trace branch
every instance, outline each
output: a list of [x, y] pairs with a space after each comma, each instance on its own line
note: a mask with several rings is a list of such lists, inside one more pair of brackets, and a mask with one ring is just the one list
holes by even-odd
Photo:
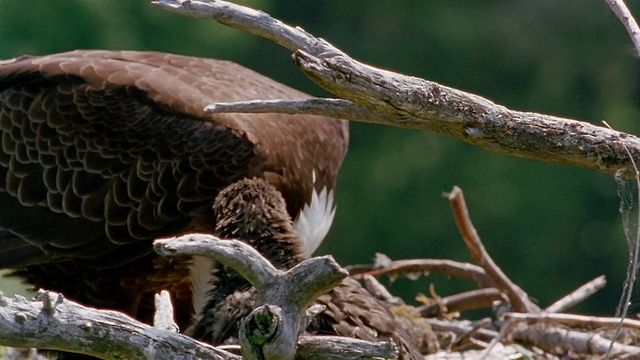
[[[209, 1], [157, 0], [152, 4], [179, 14], [215, 20], [226, 25], [266, 38], [292, 51], [296, 63], [306, 75], [322, 87], [353, 104], [342, 102], [330, 105], [327, 114], [354, 120], [423, 130], [449, 135], [487, 150], [510, 155], [584, 167], [612, 173], [620, 169], [631, 169], [624, 147], [628, 148], [635, 158], [640, 160], [640, 139], [635, 136], [579, 121], [547, 115], [511, 110], [482, 97], [422, 79], [395, 73], [369, 66], [354, 60], [324, 40], [315, 37], [301, 29], [289, 26], [263, 12], [224, 1]], [[284, 103], [282, 111], [290, 113], [298, 105], [302, 109], [319, 108], [315, 105]], [[275, 112], [277, 107], [267, 102], [268, 111]], [[347, 109], [343, 114], [340, 109]]]
[[487, 288], [468, 291], [453, 295], [441, 298], [436, 303], [417, 307], [422, 317], [432, 317], [441, 316], [447, 313], [461, 312], [491, 307], [494, 301], [504, 301], [506, 298], [501, 291], [494, 288]]
[[[210, 235], [200, 234], [191, 234], [171, 239], [157, 240], [154, 244], [154, 248], [159, 254], [167, 256], [186, 255], [194, 255], [207, 256], [223, 264], [232, 268], [243, 276], [255, 287], [257, 292], [256, 307], [242, 322], [239, 335], [244, 359], [275, 359], [294, 358], [298, 336], [308, 325], [311, 317], [318, 313], [318, 309], [307, 310], [310, 305], [321, 295], [340, 283], [348, 274], [336, 264], [330, 256], [311, 258], [285, 272], [276, 269], [252, 247], [238, 240], [222, 240]], [[311, 348], [313, 342], [306, 342], [305, 349], [311, 354], [328, 353], [326, 342], [315, 350]], [[352, 342], [355, 350], [357, 340], [343, 338], [343, 342]], [[384, 350], [370, 343], [379, 352]], [[300, 353], [297, 357], [303, 357], [305, 353]]]
[[299, 341], [295, 359], [393, 359], [397, 358], [398, 349], [393, 341], [379, 342], [372, 342], [355, 339], [336, 336], [301, 336]]
[[174, 316], [173, 305], [172, 305], [169, 292], [164, 290], [159, 294], [155, 294], [155, 311], [153, 323], [155, 328], [166, 331], [173, 332], [177, 333], [179, 329], [177, 324], [175, 323]]
[[607, 4], [621, 22], [627, 31], [630, 36], [634, 46], [636, 52], [636, 56], [640, 57], [640, 29], [638, 25], [633, 16], [625, 4], [623, 0], [605, 0]]
[[[528, 314], [507, 314], [506, 318], [536, 324], [533, 326], [521, 327], [513, 333], [513, 338], [520, 341], [536, 344], [537, 347], [553, 353], [571, 353], [603, 355], [609, 353], [616, 358], [638, 358], [640, 354], [640, 348], [636, 345], [626, 345], [604, 337], [598, 332], [583, 332], [553, 325], [559, 322], [574, 325], [585, 325], [599, 327], [604, 326], [615, 327], [620, 322], [620, 318], [602, 318], [563, 314], [532, 315]], [[546, 324], [537, 322], [546, 320]], [[637, 329], [637, 323], [634, 328]]]
[[[341, 99], [319, 98], [312, 98], [303, 100], [262, 100], [242, 101], [226, 103], [217, 103], [211, 104], [204, 108], [206, 113], [262, 113], [271, 112], [291, 114], [304, 114], [321, 115], [339, 118], [368, 119], [370, 120], [376, 117], [376, 113], [372, 113], [370, 109], [347, 100]], [[384, 118], [380, 118], [380, 122], [384, 122]]]
[[497, 288], [505, 293], [509, 298], [510, 302], [515, 309], [520, 312], [540, 312], [539, 308], [529, 300], [528, 295], [508, 278], [495, 263], [486, 250], [479, 237], [472, 223], [467, 209], [462, 190], [456, 186], [450, 193], [446, 195], [451, 204], [456, 222], [464, 240], [473, 258], [486, 272], [495, 282]]
[[206, 256], [223, 264], [235, 270], [255, 287], [259, 291], [263, 291], [266, 286], [271, 282], [271, 279], [281, 276], [281, 272], [271, 265], [271, 263], [259, 254], [255, 249], [240, 241], [234, 240], [222, 240], [207, 234], [191, 234], [183, 236], [159, 240], [154, 241], [154, 250], [159, 254], [163, 256], [194, 255]]
[[621, 319], [617, 317], [605, 317], [589, 316], [570, 314], [545, 313], [537, 314], [510, 313], [504, 314], [504, 319], [508, 321], [510, 320], [525, 321], [531, 323], [544, 321], [548, 322], [557, 323], [573, 326], [580, 326], [592, 328], [607, 327], [613, 328], [617, 326], [622, 322], [622, 326], [627, 329], [640, 330], [640, 321], [632, 319], [626, 318]]
[[570, 308], [580, 303], [606, 286], [606, 280], [604, 275], [602, 275], [582, 285], [570, 293], [564, 296], [551, 305], [544, 309], [544, 312], [553, 313], [561, 312]]
[[385, 274], [391, 276], [433, 272], [441, 273], [450, 276], [470, 279], [475, 281], [485, 287], [494, 287], [495, 283], [493, 279], [488, 276], [483, 268], [479, 266], [467, 263], [446, 259], [410, 259], [392, 261], [380, 267], [375, 264], [362, 264], [346, 266], [345, 268], [352, 276], [357, 278], [363, 275], [368, 275], [377, 276]]
[[41, 291], [33, 302], [19, 296], [9, 298], [0, 296], [0, 343], [5, 346], [47, 349], [85, 354], [103, 359], [195, 359], [240, 359], [235, 355], [219, 350], [183, 335], [157, 329], [142, 323], [119, 312], [95, 309], [83, 306], [63, 298], [60, 294]]
[[[168, 293], [164, 291], [156, 297], [157, 312], [154, 321], [157, 327], [151, 327], [119, 312], [89, 308], [66, 299], [62, 295], [41, 290], [35, 300], [30, 301], [20, 296], [9, 298], [0, 295], [0, 344], [13, 347], [45, 349], [83, 354], [103, 359], [161, 359], [188, 360], [193, 359], [214, 360], [240, 359], [240, 357], [203, 343], [181, 334], [177, 334]], [[317, 305], [294, 314], [297, 307], [304, 307], [348, 275], [329, 257], [315, 258], [305, 261], [287, 272], [277, 270], [251, 247], [239, 241], [214, 239], [207, 244], [205, 237], [196, 234], [179, 239], [159, 240], [154, 244], [155, 250], [164, 255], [176, 255], [184, 253], [200, 254], [218, 259], [228, 265], [232, 264], [241, 272], [264, 268], [250, 278], [266, 280], [264, 284], [255, 283], [266, 292], [260, 295], [267, 301], [294, 299], [294, 305], [286, 304], [279, 307], [266, 306], [270, 311], [274, 309], [284, 321], [278, 323], [272, 343], [282, 344], [282, 332], [293, 338], [295, 345], [298, 333], [308, 325], [308, 320], [323, 310]], [[392, 342], [368, 342], [350, 338], [302, 336], [298, 345], [300, 352], [295, 359], [313, 359], [316, 354], [327, 354], [336, 359], [351, 359], [356, 354], [368, 354], [382, 358], [394, 358], [397, 354], [397, 349]], [[260, 349], [267, 359], [293, 358], [292, 354], [283, 356], [267, 344]], [[243, 347], [244, 359], [256, 359], [247, 347]], [[287, 331], [291, 323], [297, 324], [299, 328]], [[277, 278], [269, 278], [268, 274], [276, 274]], [[253, 312], [249, 321], [257, 319]]]
[[154, 250], [162, 256], [193, 255], [206, 256], [234, 269], [255, 287], [258, 293], [258, 302], [264, 302], [267, 297], [280, 302], [283, 298], [288, 304], [305, 309], [321, 295], [339, 284], [348, 274], [329, 256], [315, 257], [304, 261], [300, 264], [285, 272], [277, 269], [254, 248], [238, 240], [224, 240], [208, 234], [190, 234], [184, 236], [154, 241]]

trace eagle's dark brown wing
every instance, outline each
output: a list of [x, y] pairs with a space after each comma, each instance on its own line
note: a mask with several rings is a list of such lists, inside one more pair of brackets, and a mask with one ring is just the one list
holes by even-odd
[[210, 204], [220, 189], [241, 178], [255, 176], [267, 178], [282, 191], [287, 202], [287, 209], [293, 218], [311, 198], [313, 189], [333, 189], [338, 169], [346, 151], [348, 132], [346, 122], [322, 117], [272, 114], [205, 114], [203, 108], [210, 102], [281, 98], [298, 99], [306, 95], [230, 62], [151, 52], [80, 50], [42, 57], [24, 57], [0, 62], [0, 133], [2, 144], [0, 155], [0, 267], [16, 269], [34, 285], [65, 292], [76, 299], [98, 305], [124, 309], [136, 315], [149, 293], [170, 285], [187, 294], [186, 267], [179, 262], [168, 263], [152, 255], [151, 240], [202, 228], [210, 220]]
[[377, 299], [370, 293], [357, 281], [351, 278], [347, 278], [341, 284], [319, 298], [316, 303], [326, 306], [326, 310], [315, 319], [309, 327], [307, 331], [320, 334], [334, 334], [356, 338], [369, 341], [379, 341], [392, 338], [398, 346], [401, 359], [409, 360], [422, 358], [420, 348], [425, 340], [419, 334], [409, 333], [401, 326], [406, 319], [396, 318], [382, 302]]

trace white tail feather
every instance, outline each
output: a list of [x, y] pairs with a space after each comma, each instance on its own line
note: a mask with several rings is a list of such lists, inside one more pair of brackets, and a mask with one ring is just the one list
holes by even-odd
[[310, 204], [306, 204], [294, 223], [293, 228], [296, 233], [303, 241], [303, 251], [308, 257], [318, 248], [330, 229], [335, 213], [335, 208], [333, 205], [333, 191], [329, 191], [324, 187], [319, 194], [314, 190]]

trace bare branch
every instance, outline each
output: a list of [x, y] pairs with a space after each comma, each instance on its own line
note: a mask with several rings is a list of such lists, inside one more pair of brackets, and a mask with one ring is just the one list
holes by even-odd
[[[156, 252], [164, 256], [191, 255], [207, 256], [235, 270], [255, 287], [259, 295], [259, 302], [271, 296], [275, 299], [281, 299], [284, 295], [287, 302], [297, 307], [306, 308], [319, 296], [332, 288], [348, 275], [330, 256], [315, 257], [304, 261], [300, 264], [285, 272], [278, 270], [266, 259], [252, 247], [239, 240], [224, 240], [208, 234], [189, 234], [179, 237], [154, 241], [154, 248]], [[290, 294], [288, 299], [284, 294]]]
[[493, 330], [478, 327], [479, 324], [484, 324], [484, 321], [477, 321], [473, 322], [468, 320], [445, 320], [434, 318], [426, 318], [419, 320], [423, 323], [427, 324], [432, 327], [434, 331], [441, 332], [452, 332], [459, 336], [464, 336], [473, 331], [475, 335], [479, 336], [486, 340], [492, 339], [499, 335], [497, 332]]
[[[342, 99], [316, 98], [312, 98], [304, 100], [272, 100], [244, 101], [225, 103], [217, 103], [211, 104], [204, 108], [207, 113], [262, 113], [271, 112], [291, 114], [306, 114], [321, 115], [341, 118], [364, 119], [374, 119], [377, 114], [371, 112], [370, 108]], [[379, 123], [385, 120], [380, 118]]]
[[[571, 314], [541, 313], [537, 314], [511, 313], [506, 313], [504, 316], [505, 320], [510, 320], [525, 321], [531, 323], [542, 321], [560, 323], [573, 326], [582, 326], [594, 328], [601, 327], [609, 327], [613, 328], [619, 325], [622, 319], [615, 317], [607, 317], [587, 316]], [[627, 318], [623, 318], [622, 321], [622, 326], [629, 329], [640, 330], [640, 321]]]
[[[622, 168], [632, 169], [623, 146], [629, 149], [635, 159], [640, 159], [640, 139], [634, 136], [580, 121], [540, 114], [511, 110], [482, 97], [418, 78], [394, 73], [357, 62], [322, 39], [314, 37], [300, 28], [294, 28], [274, 19], [265, 13], [224, 1], [205, 1], [159, 0], [153, 4], [171, 11], [185, 15], [213, 19], [223, 24], [272, 40], [293, 52], [296, 63], [307, 76], [324, 88], [336, 95], [360, 105], [354, 117], [355, 104], [345, 107], [351, 109], [341, 117], [355, 120], [430, 131], [449, 135], [491, 151], [517, 156], [584, 167], [612, 173]], [[332, 107], [329, 115], [335, 116], [337, 107]], [[292, 107], [288, 104], [283, 112], [291, 111]], [[268, 110], [275, 111], [275, 106]]]
[[502, 292], [493, 288], [488, 288], [486, 289], [479, 289], [465, 292], [441, 298], [437, 304], [426, 305], [418, 308], [422, 316], [431, 317], [441, 315], [441, 309], [444, 307], [447, 313], [468, 311], [488, 307], [490, 307], [494, 301], [504, 301], [506, 298]]
[[486, 272], [495, 282], [497, 288], [507, 294], [512, 305], [518, 312], [540, 312], [539, 308], [529, 300], [528, 295], [508, 278], [495, 263], [487, 252], [478, 235], [470, 219], [462, 191], [457, 185], [450, 193], [446, 195], [450, 202], [453, 210], [455, 219], [464, 240], [473, 258]]
[[555, 302], [544, 310], [544, 312], [555, 313], [564, 311], [583, 301], [601, 289], [606, 285], [606, 280], [604, 275], [603, 275], [591, 280]]
[[155, 309], [156, 311], [154, 317], [154, 327], [161, 330], [177, 333], [179, 329], [177, 324], [175, 323], [174, 316], [173, 305], [172, 305], [169, 292], [164, 290], [159, 294], [155, 294]]
[[241, 323], [239, 337], [245, 359], [278, 359], [293, 358], [299, 334], [309, 325], [309, 316], [307, 309], [318, 297], [340, 283], [348, 274], [329, 256], [312, 258], [304, 261], [286, 272], [276, 269], [252, 247], [238, 240], [223, 240], [207, 234], [190, 234], [170, 239], [156, 240], [153, 247], [159, 254], [167, 256], [188, 255], [207, 256], [233, 269], [243, 276], [255, 287], [257, 292], [256, 307]]
[[46, 349], [85, 354], [104, 359], [195, 359], [239, 359], [238, 356], [219, 350], [183, 335], [156, 329], [118, 312], [89, 308], [65, 299], [59, 294], [41, 291], [36, 300], [31, 301], [19, 296], [12, 298], [0, 297], [0, 343], [5, 346]]
[[531, 326], [527, 327], [522, 327], [513, 333], [513, 338], [521, 341], [535, 343], [537, 347], [549, 352], [572, 353], [598, 355], [602, 356], [606, 354], [609, 348], [611, 349], [610, 354], [617, 358], [630, 359], [637, 358], [640, 354], [640, 347], [636, 346], [622, 344], [608, 339], [597, 333], [585, 332], [552, 326]]
[[636, 52], [636, 56], [640, 57], [640, 29], [636, 21], [624, 2], [623, 0], [604, 0], [607, 4], [615, 14], [619, 20], [620, 20], [630, 36], [634, 45]]
[[298, 344], [298, 349], [296, 355], [296, 359], [365, 359], [362, 354], [367, 354], [365, 358], [372, 359], [392, 359], [397, 358], [397, 347], [392, 341], [382, 342], [371, 342], [342, 337], [332, 336], [302, 336]]
[[263, 257], [252, 247], [238, 240], [222, 240], [208, 234], [189, 234], [184, 236], [157, 240], [154, 243], [154, 250], [162, 256], [195, 255], [207, 256], [235, 270], [255, 287], [258, 291], [262, 291], [272, 283], [274, 278], [278, 278], [282, 272], [278, 270], [267, 260]]
[[351, 276], [357, 277], [364, 274], [375, 276], [386, 274], [391, 276], [402, 275], [413, 273], [421, 273], [436, 272], [451, 276], [470, 279], [475, 281], [485, 287], [491, 287], [495, 286], [494, 280], [490, 278], [482, 267], [472, 264], [446, 259], [410, 259], [408, 260], [396, 260], [384, 265], [383, 267], [379, 267], [374, 264], [365, 264], [346, 266], [345, 269], [349, 272]]

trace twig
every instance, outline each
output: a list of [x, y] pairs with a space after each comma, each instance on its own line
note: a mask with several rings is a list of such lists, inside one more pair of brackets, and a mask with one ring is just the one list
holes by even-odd
[[560, 299], [545, 309], [544, 312], [552, 313], [556, 313], [564, 311], [583, 301], [601, 289], [606, 285], [606, 280], [604, 275], [603, 275], [591, 280]]
[[[358, 109], [359, 116], [351, 116], [354, 112], [348, 112], [339, 117], [360, 121], [425, 130], [449, 135], [487, 150], [511, 155], [584, 167], [612, 173], [622, 168], [631, 169], [623, 145], [629, 148], [635, 158], [640, 158], [640, 139], [634, 136], [575, 120], [533, 113], [515, 111], [496, 104], [487, 99], [436, 83], [379, 69], [357, 62], [325, 41], [315, 37], [301, 29], [288, 26], [265, 13], [225, 1], [207, 1], [157, 0], [153, 4], [173, 12], [196, 17], [213, 19], [221, 23], [274, 41], [293, 52], [295, 61], [305, 74], [321, 86], [336, 95], [358, 105], [344, 105], [345, 109]], [[330, 115], [336, 115], [336, 106], [330, 110]], [[283, 111], [292, 111], [288, 104]], [[274, 106], [268, 111], [276, 111]]]
[[474, 335], [479, 332], [486, 327], [486, 326], [491, 324], [491, 319], [487, 318], [486, 318], [477, 322], [473, 328], [467, 333], [463, 336], [456, 340], [454, 344], [452, 344], [452, 348], [455, 348], [460, 346], [466, 342], [469, 341], [474, 341]]
[[506, 294], [515, 310], [521, 312], [539, 312], [539, 308], [530, 301], [526, 293], [509, 279], [494, 262], [484, 247], [470, 219], [462, 191], [459, 187], [455, 186], [450, 193], [446, 194], [451, 204], [456, 222], [464, 240], [474, 260], [486, 271], [487, 275], [493, 279], [497, 288]]
[[402, 260], [392, 261], [382, 267], [378, 267], [374, 264], [361, 265], [353, 265], [345, 267], [351, 276], [357, 277], [364, 274], [375, 276], [386, 274], [391, 276], [412, 273], [419, 273], [436, 272], [451, 276], [470, 279], [475, 281], [485, 287], [494, 287], [495, 283], [493, 279], [489, 277], [483, 268], [479, 266], [447, 259], [412, 259], [410, 260]]
[[446, 320], [439, 319], [425, 318], [420, 320], [423, 323], [427, 324], [432, 327], [433, 330], [437, 332], [444, 332], [446, 331], [453, 332], [460, 336], [464, 336], [473, 331], [475, 335], [480, 336], [486, 340], [495, 338], [499, 334], [496, 331], [489, 329], [478, 327], [479, 324], [484, 324], [484, 320], [473, 322], [464, 319], [459, 321], [453, 320]]
[[20, 296], [9, 298], [0, 296], [0, 343], [5, 346], [46, 349], [85, 354], [104, 359], [195, 359], [239, 359], [238, 356], [219, 350], [183, 335], [157, 329], [142, 323], [119, 312], [93, 309], [65, 299], [59, 294], [41, 291], [36, 300], [30, 301]]
[[362, 278], [365, 288], [375, 297], [380, 300], [384, 303], [394, 306], [404, 305], [405, 304], [402, 298], [392, 295], [384, 285], [383, 285], [373, 276], [365, 274]]
[[514, 321], [507, 320], [502, 323], [500, 330], [495, 338], [491, 340], [491, 341], [481, 353], [479, 358], [482, 359], [486, 357], [490, 353], [491, 353], [494, 348], [500, 344], [502, 340], [506, 337], [507, 334], [512, 332], [516, 327], [517, 325]]
[[487, 307], [491, 307], [492, 303], [497, 300], [505, 300], [504, 294], [500, 291], [494, 288], [489, 288], [485, 289], [479, 289], [465, 292], [441, 298], [438, 302], [438, 304], [426, 305], [418, 307], [418, 309], [422, 317], [432, 317], [440, 315], [442, 307], [444, 307], [448, 313], [455, 312], [460, 312], [478, 309]]
[[[303, 100], [274, 100], [244, 101], [225, 103], [217, 103], [211, 104], [205, 107], [205, 112], [212, 113], [264, 113], [271, 112], [291, 114], [304, 114], [321, 115], [342, 118], [349, 118], [358, 119], [362, 118], [371, 119], [375, 116], [370, 109], [347, 100], [341, 99], [319, 98], [312, 98]], [[380, 118], [379, 122], [385, 121]]]
[[636, 56], [640, 57], [640, 29], [636, 21], [631, 13], [625, 4], [623, 0], [604, 0], [621, 22], [627, 31], [630, 36], [635, 48]]
[[169, 292], [164, 290], [159, 294], [155, 294], [155, 307], [156, 311], [154, 315], [154, 319], [153, 323], [155, 328], [166, 331], [173, 332], [177, 333], [179, 329], [177, 324], [175, 323], [174, 316], [173, 305], [172, 305]]
[[623, 327], [629, 329], [640, 330], [640, 321], [627, 318], [622, 319], [615, 317], [606, 317], [588, 316], [572, 314], [541, 313], [537, 314], [513, 313], [506, 313], [503, 317], [507, 320], [514, 320], [531, 323], [538, 322], [553, 322], [573, 326], [579, 326], [595, 328], [598, 327], [616, 327], [621, 321]]

